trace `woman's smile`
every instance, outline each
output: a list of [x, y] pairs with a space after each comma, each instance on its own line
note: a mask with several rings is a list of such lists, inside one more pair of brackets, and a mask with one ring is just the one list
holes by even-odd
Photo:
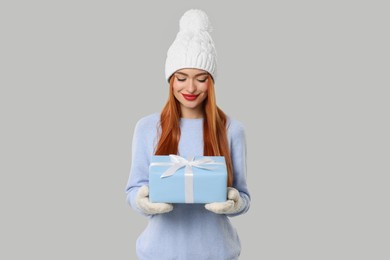
[[197, 95], [191, 94], [186, 94], [182, 93], [183, 97], [187, 100], [190, 101], [194, 101], [199, 95], [198, 93]]

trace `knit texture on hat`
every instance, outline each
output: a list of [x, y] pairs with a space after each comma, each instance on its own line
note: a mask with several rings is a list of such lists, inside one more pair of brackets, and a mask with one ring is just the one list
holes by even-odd
[[217, 72], [217, 56], [214, 43], [210, 35], [212, 28], [207, 15], [204, 11], [197, 9], [190, 9], [184, 13], [180, 20], [180, 29], [174, 41], [168, 50], [165, 68], [165, 72], [166, 80], [169, 81], [169, 79], [174, 72], [180, 69], [187, 68], [195, 68], [204, 70], [210, 73], [215, 81]]

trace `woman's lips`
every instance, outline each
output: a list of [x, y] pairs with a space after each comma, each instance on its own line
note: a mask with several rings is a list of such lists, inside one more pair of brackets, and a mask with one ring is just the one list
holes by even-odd
[[184, 94], [182, 94], [185, 99], [189, 101], [192, 101], [196, 99], [199, 95]]

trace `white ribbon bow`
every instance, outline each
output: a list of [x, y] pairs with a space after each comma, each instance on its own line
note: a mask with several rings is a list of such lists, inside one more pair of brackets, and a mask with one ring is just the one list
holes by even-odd
[[206, 166], [204, 165], [216, 164], [220, 164], [209, 158], [203, 158], [198, 160], [194, 160], [194, 157], [192, 157], [188, 160], [180, 156], [171, 154], [172, 155], [169, 155], [171, 162], [173, 165], [164, 172], [160, 177], [162, 178], [169, 177], [176, 173], [180, 168], [186, 167], [185, 172], [188, 173], [192, 173], [192, 167], [196, 167], [202, 169], [211, 170], [214, 168], [212, 167]]

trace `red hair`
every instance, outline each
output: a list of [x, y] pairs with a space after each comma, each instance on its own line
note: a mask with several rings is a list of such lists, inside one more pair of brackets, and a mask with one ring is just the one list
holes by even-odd
[[[216, 104], [216, 100], [213, 80], [209, 74], [208, 76], [208, 83], [207, 97], [203, 103], [204, 118], [203, 123], [204, 156], [224, 156], [226, 161], [228, 176], [227, 185], [231, 187], [233, 184], [233, 173], [231, 157], [227, 135], [227, 118], [225, 114]], [[168, 100], [161, 113], [160, 118], [160, 135], [156, 150], [154, 155], [162, 155], [177, 154], [180, 137], [180, 125], [181, 111], [179, 101], [174, 97], [173, 90], [173, 85], [174, 77], [171, 77], [170, 82], [170, 87]]]

